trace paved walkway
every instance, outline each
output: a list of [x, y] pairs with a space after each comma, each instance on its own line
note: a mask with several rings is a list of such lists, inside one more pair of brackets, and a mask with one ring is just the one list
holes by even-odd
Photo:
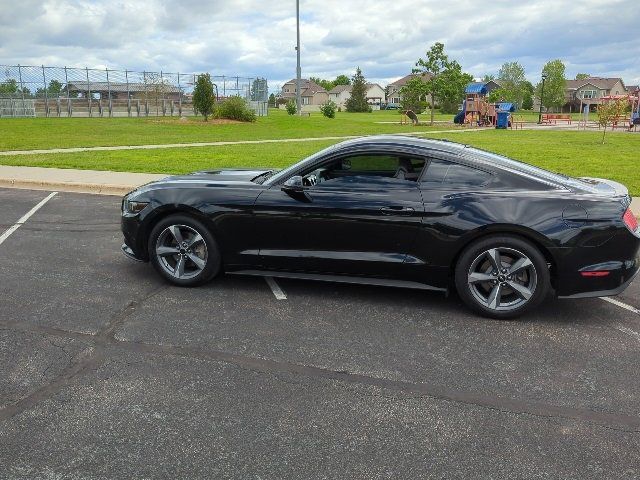
[[166, 174], [152, 174], [86, 170], [64, 169], [33, 167], [9, 166], [0, 166], [0, 187], [8, 187], [49, 190], [54, 190], [111, 195], [123, 195], [137, 187], [146, 183], [166, 177]]
[[[23, 150], [10, 150], [0, 151], [0, 156], [35, 155], [74, 153], [92, 151], [115, 151], [124, 150], [182, 148], [204, 147], [255, 144], [287, 143], [308, 142], [331, 140], [348, 140], [362, 137], [362, 135], [354, 136], [335, 136], [279, 139], [232, 141], [202, 142], [194, 143], [160, 144], [136, 145], [110, 146], [82, 147], [47, 149]], [[447, 130], [428, 131], [408, 132], [398, 132], [397, 135], [405, 135], [418, 136], [430, 134], [451, 133], [456, 133], [474, 131], [483, 131], [480, 129], [472, 130], [454, 129]]]

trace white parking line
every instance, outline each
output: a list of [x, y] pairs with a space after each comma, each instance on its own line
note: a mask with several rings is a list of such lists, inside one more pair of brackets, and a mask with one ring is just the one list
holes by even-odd
[[615, 327], [614, 328], [623, 333], [630, 336], [635, 338], [636, 340], [640, 341], [640, 333], [633, 330], [621, 324], [617, 324], [613, 326]]
[[277, 283], [273, 277], [265, 277], [266, 283], [268, 284], [277, 300], [286, 300], [287, 298], [286, 294], [284, 292]]
[[3, 233], [0, 237], [0, 245], [13, 233], [21, 226], [34, 214], [52, 198], [59, 192], [53, 192], [41, 201], [28, 212], [23, 216], [13, 225]]
[[617, 306], [627, 310], [637, 315], [640, 315], [640, 310], [634, 307], [615, 299], [608, 297], [601, 297], [601, 299], [610, 303]]

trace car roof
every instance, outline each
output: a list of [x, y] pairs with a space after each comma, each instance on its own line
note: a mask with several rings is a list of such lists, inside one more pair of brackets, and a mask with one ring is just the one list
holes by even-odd
[[417, 138], [415, 136], [407, 135], [390, 134], [388, 135], [378, 135], [361, 137], [344, 141], [334, 146], [336, 150], [351, 148], [361, 146], [373, 147], [377, 146], [386, 147], [395, 146], [414, 147], [449, 152], [455, 154], [459, 154], [466, 146], [466, 145], [444, 140]]

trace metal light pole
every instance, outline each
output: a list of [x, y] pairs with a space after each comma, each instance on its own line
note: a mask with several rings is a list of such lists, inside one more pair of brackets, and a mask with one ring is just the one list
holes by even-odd
[[539, 119], [538, 124], [542, 124], [542, 113], [543, 103], [544, 91], [545, 81], [547, 77], [547, 76], [544, 72], [542, 75], [542, 82], [540, 99], [539, 114]]
[[299, 4], [299, 0], [296, 0], [296, 15], [297, 37], [297, 44], [296, 48], [297, 54], [297, 67], [296, 90], [296, 98], [297, 114], [301, 115], [302, 104], [301, 93], [301, 62], [300, 39], [300, 23]]

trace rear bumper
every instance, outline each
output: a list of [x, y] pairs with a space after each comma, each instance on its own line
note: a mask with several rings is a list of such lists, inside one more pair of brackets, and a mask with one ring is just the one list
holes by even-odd
[[597, 297], [602, 297], [615, 296], [620, 294], [626, 290], [638, 275], [640, 273], [640, 269], [637, 265], [635, 270], [625, 281], [625, 276], [618, 275], [613, 278], [622, 278], [622, 283], [616, 287], [606, 290], [590, 291], [561, 296], [557, 298], [566, 299], [586, 298]]

